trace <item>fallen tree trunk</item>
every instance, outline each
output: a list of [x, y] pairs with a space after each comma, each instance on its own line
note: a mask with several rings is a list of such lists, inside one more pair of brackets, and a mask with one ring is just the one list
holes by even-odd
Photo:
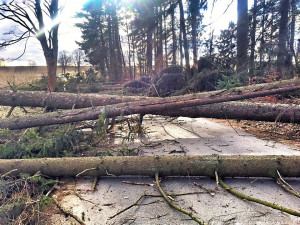
[[12, 170], [18, 169], [11, 174], [27, 173], [33, 175], [39, 170], [44, 175], [56, 177], [67, 176], [90, 176], [95, 177], [113, 175], [119, 176], [124, 175], [153, 176], [157, 171], [162, 176], [202, 176], [215, 177], [215, 170], [221, 177], [277, 177], [277, 169], [283, 177], [300, 177], [300, 156], [272, 156], [228, 155], [207, 155], [205, 156], [128, 156], [120, 157], [116, 156], [100, 157], [68, 158], [53, 158], [31, 159], [14, 159], [10, 160], [0, 159], [0, 173], [5, 174]]
[[139, 114], [154, 114], [158, 112], [161, 112], [188, 107], [238, 100], [257, 97], [294, 91], [300, 89], [300, 79], [293, 82], [289, 81], [283, 81], [274, 83], [235, 88], [227, 90], [218, 91], [181, 96], [178, 96], [160, 99], [155, 99], [144, 101], [130, 103], [126, 103], [104, 107], [99, 107], [91, 109], [78, 109], [61, 113], [55, 112], [41, 115], [29, 116], [15, 119], [3, 120], [0, 121], [0, 128], [16, 129], [20, 129], [39, 126], [68, 123], [89, 120], [94, 120], [98, 119], [99, 115], [105, 114], [106, 117], [114, 117], [122, 115]]
[[[0, 105], [9, 106], [15, 107], [13, 106], [43, 107], [43, 108], [47, 106], [50, 109], [64, 109], [85, 108], [99, 106], [103, 106], [115, 104], [128, 102], [145, 101], [153, 101], [161, 98], [146, 97], [142, 96], [124, 96], [96, 94], [79, 94], [60, 92], [53, 92], [31, 91], [19, 91], [15, 92], [10, 90], [0, 90]], [[197, 93], [195, 94], [182, 96], [180, 97], [170, 97], [168, 101], [177, 100], [184, 100], [209, 97], [209, 95], [213, 96], [224, 91], [218, 91], [216, 92]], [[288, 87], [290, 84], [295, 86], [300, 84], [299, 80], [295, 80], [293, 81], [285, 81], [281, 84], [277, 82], [277, 83], [262, 84], [265, 90], [269, 90], [275, 88], [284, 87]], [[236, 89], [237, 93], [240, 89], [245, 90], [253, 90], [251, 91], [259, 90], [259, 85], [254, 85], [252, 86], [244, 87]], [[278, 84], [283, 85], [278, 87]]]
[[175, 117], [181, 116], [194, 118], [203, 117], [208, 118], [227, 119], [250, 120], [275, 122], [300, 123], [300, 105], [279, 104], [263, 103], [239, 102], [227, 102], [225, 103], [221, 103], [205, 105], [201, 106], [184, 108], [153, 113], [153, 114], [160, 115]]
[[15, 92], [10, 90], [0, 90], [0, 105], [7, 106], [40, 107], [47, 107], [50, 109], [64, 109], [81, 108], [85, 108], [97, 106], [102, 106], [116, 104], [124, 102], [142, 101], [148, 99], [148, 97], [136, 96], [119, 96], [115, 95], [83, 94], [79, 94], [60, 92], [53, 92], [31, 91], [19, 91]]

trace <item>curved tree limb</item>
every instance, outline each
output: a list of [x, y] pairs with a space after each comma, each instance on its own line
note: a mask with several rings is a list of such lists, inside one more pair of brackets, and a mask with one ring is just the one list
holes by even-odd
[[250, 201], [267, 206], [280, 211], [285, 212], [292, 215], [300, 217], [300, 212], [280, 206], [276, 204], [266, 201], [256, 198], [246, 195], [230, 187], [225, 183], [223, 182], [221, 178], [219, 178], [219, 182], [220, 184], [225, 190], [241, 199]]
[[191, 212], [188, 211], [184, 209], [172, 202], [164, 192], [159, 183], [159, 176], [157, 171], [155, 174], [155, 177], [156, 185], [159, 191], [160, 192], [164, 199], [170, 206], [178, 211], [187, 215], [192, 219], [198, 223], [202, 225], [205, 225], [206, 223], [197, 217]]

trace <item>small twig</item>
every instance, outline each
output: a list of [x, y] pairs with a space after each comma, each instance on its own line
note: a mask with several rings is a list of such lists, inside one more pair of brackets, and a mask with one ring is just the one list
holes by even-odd
[[62, 207], [62, 205], [54, 198], [52, 198], [56, 206], [67, 216], [69, 216], [73, 218], [79, 223], [82, 225], [86, 225], [85, 224], [79, 217], [75, 215], [71, 212]]
[[211, 196], [213, 196], [217, 193], [215, 191], [208, 189], [202, 185], [198, 183], [194, 182], [194, 185], [199, 187], [203, 189], [208, 192]]
[[1, 178], [7, 177], [8, 175], [18, 170], [19, 169], [13, 169], [9, 171], [2, 175], [1, 174]]
[[217, 171], [215, 171], [216, 183], [216, 188], [218, 188], [219, 183], [219, 179]]
[[[300, 212], [280, 206], [276, 204], [262, 200], [260, 199], [245, 195], [246, 194], [241, 193], [234, 189], [230, 187], [226, 184], [220, 179], [219, 178], [219, 182], [222, 187], [227, 191], [232, 194], [244, 200], [246, 200], [258, 203], [272, 208], [280, 211], [285, 212], [292, 215], [300, 217]], [[217, 177], [217, 173], [216, 171], [216, 175]]]
[[293, 187], [284, 180], [278, 170], [277, 171], [278, 177], [277, 182], [282, 188], [291, 194], [296, 196], [296, 197], [300, 198], [300, 193], [296, 191]]
[[6, 118], [10, 117], [12, 113], [15, 108], [15, 106], [11, 106], [13, 107], [10, 107], [10, 109], [6, 116]]
[[291, 189], [287, 186], [278, 178], [277, 180], [277, 184], [281, 186], [283, 189], [291, 194], [296, 196], [296, 197], [300, 198], [300, 194], [298, 192]]
[[98, 182], [98, 177], [94, 178], [94, 179], [93, 183], [91, 187], [91, 191], [94, 192]]
[[148, 183], [142, 183], [136, 182], [126, 181], [122, 181], [122, 183], [135, 185], [150, 186], [154, 186], [154, 184]]
[[138, 205], [136, 204], [146, 195], [141, 195], [134, 203], [123, 209], [112, 216], [109, 217], [109, 221], [110, 220], [124, 212], [128, 210], [134, 206]]
[[181, 212], [187, 215], [195, 221], [202, 225], [206, 224], [205, 223], [194, 215], [193, 214], [193, 213], [188, 211], [184, 209], [183, 209], [172, 202], [164, 192], [161, 187], [159, 183], [159, 176], [157, 171], [155, 174], [156, 185], [158, 189], [162, 196], [169, 205], [180, 212]]
[[86, 169], [76, 175], [76, 177], [77, 177], [87, 172], [88, 171], [95, 170], [98, 168], [88, 168], [90, 169]]

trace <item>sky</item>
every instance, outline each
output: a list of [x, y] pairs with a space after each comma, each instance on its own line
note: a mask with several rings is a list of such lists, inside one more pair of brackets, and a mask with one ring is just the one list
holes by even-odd
[[[60, 18], [60, 24], [58, 37], [59, 43], [59, 51], [65, 50], [71, 52], [76, 49], [78, 49], [76, 42], [81, 40], [81, 33], [79, 28], [75, 27], [76, 23], [80, 22], [80, 19], [74, 17], [77, 11], [78, 13], [83, 5], [83, 4], [89, 0], [65, 0], [61, 1], [64, 6], [64, 8]], [[46, 65], [42, 50], [39, 42], [33, 37], [27, 43], [26, 53], [18, 60], [7, 61], [7, 59], [13, 59], [21, 55], [24, 49], [24, 42], [13, 46], [10, 46], [5, 49], [0, 51], [0, 58], [6, 59], [6, 64], [8, 66], [24, 65], [23, 66], [28, 65], [29, 61], [33, 61], [39, 65]], [[219, 31], [227, 28], [230, 21], [236, 22], [237, 18], [237, 0], [222, 0], [216, 1], [212, 11], [212, 0], [207, 0], [210, 2], [208, 11], [205, 13], [204, 24], [209, 24], [211, 23], [215, 30], [216, 35]], [[0, 36], [12, 26], [12, 23], [8, 21], [1, 21], [0, 26]], [[249, 8], [253, 1], [254, 0], [249, 0]], [[228, 5], [230, 5], [226, 12], [224, 12]]]

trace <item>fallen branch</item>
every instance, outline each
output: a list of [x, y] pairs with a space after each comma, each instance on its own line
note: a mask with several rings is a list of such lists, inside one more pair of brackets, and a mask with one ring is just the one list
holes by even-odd
[[292, 82], [290, 81], [284, 81], [261, 85], [256, 85], [231, 89], [227, 90], [218, 91], [180, 96], [171, 97], [162, 99], [156, 99], [144, 101], [107, 106], [108, 107], [100, 107], [92, 109], [80, 109], [59, 113], [55, 112], [42, 115], [28, 116], [16, 119], [0, 120], [0, 128], [16, 129], [20, 129], [32, 127], [75, 122], [87, 120], [95, 120], [99, 118], [99, 115], [105, 114], [106, 118], [115, 117], [122, 115], [139, 114], [155, 114], [159, 112], [169, 111], [180, 108], [191, 107], [202, 105], [240, 100], [275, 94], [288, 92], [300, 89], [300, 79]]
[[195, 221], [200, 224], [203, 225], [206, 223], [200, 219], [193, 214], [193, 213], [188, 211], [184, 209], [172, 202], [164, 192], [161, 187], [159, 181], [159, 176], [157, 171], [155, 174], [156, 185], [159, 191], [165, 200], [170, 206], [178, 211], [183, 213], [187, 215]]
[[293, 187], [284, 180], [278, 170], [277, 172], [278, 176], [277, 181], [278, 184], [285, 190], [291, 194], [296, 196], [296, 197], [300, 198], [300, 193], [296, 191]]
[[224, 177], [277, 177], [277, 170], [281, 172], [282, 176], [287, 177], [300, 177], [300, 156], [277, 156], [273, 156], [233, 155], [215, 155], [193, 156], [114, 156], [92, 157], [79, 157], [27, 159], [0, 159], [0, 173], [4, 174], [14, 169], [19, 169], [10, 174], [15, 175], [22, 173], [27, 173], [32, 175], [39, 171], [44, 175], [55, 177], [63, 177], [61, 176], [73, 177], [84, 171], [85, 176], [95, 177], [108, 176], [112, 174], [116, 176], [125, 175], [150, 176], [154, 176], [155, 172], [159, 171], [161, 176], [202, 176], [215, 177], [215, 171], [219, 171], [220, 175]]
[[137, 205], [138, 203], [145, 195], [141, 195], [134, 203], [123, 209], [119, 211], [115, 214], [113, 216], [109, 217], [109, 221], [110, 220], [124, 212]]
[[299, 216], [300, 218], [300, 212], [280, 206], [276, 204], [266, 201], [260, 199], [245, 195], [246, 194], [241, 193], [230, 187], [226, 184], [223, 182], [221, 178], [219, 178], [219, 182], [220, 184], [225, 190], [241, 199], [250, 201], [258, 203], [272, 208], [278, 210], [282, 211], [295, 216]]
[[150, 98], [139, 96], [123, 96], [99, 94], [78, 94], [62, 92], [53, 92], [31, 91], [18, 91], [4, 90], [0, 90], [0, 105], [13, 107], [17, 106], [40, 107], [50, 109], [61, 109], [84, 108], [99, 106], [102, 106], [127, 102], [140, 101], [150, 99]]

